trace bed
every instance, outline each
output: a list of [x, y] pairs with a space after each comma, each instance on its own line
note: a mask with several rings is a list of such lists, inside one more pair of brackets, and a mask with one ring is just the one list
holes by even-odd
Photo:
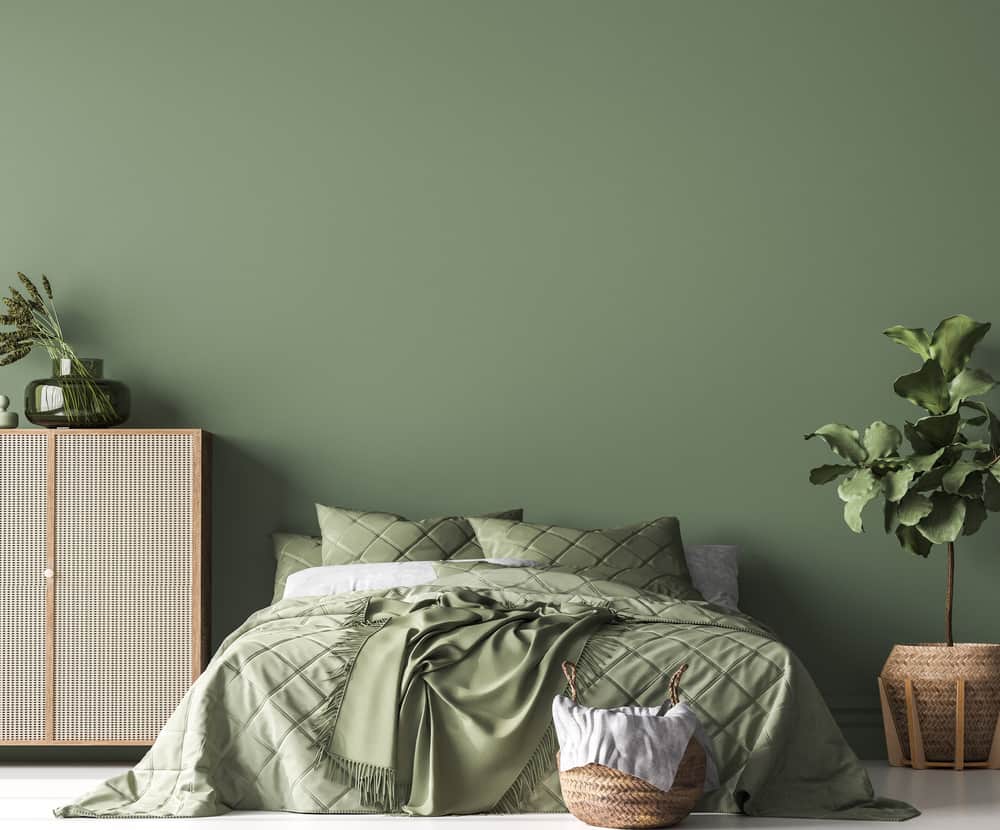
[[564, 691], [560, 661], [576, 661], [581, 699], [590, 706], [658, 705], [665, 701], [670, 674], [685, 662], [684, 701], [695, 710], [710, 739], [721, 786], [702, 797], [698, 810], [764, 816], [898, 820], [918, 814], [910, 805], [875, 797], [867, 776], [843, 738], [806, 669], [774, 633], [747, 615], [706, 601], [695, 591], [658, 582], [656, 591], [607, 576], [599, 570], [540, 561], [536, 558], [419, 560], [417, 584], [282, 598], [255, 614], [225, 640], [139, 765], [56, 812], [63, 817], [213, 816], [237, 809], [325, 813], [395, 813], [413, 815], [562, 812], [550, 708], [553, 695]]

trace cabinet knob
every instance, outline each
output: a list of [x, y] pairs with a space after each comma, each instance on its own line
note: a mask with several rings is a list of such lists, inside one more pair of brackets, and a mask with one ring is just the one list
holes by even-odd
[[47, 568], [43, 571], [43, 575], [46, 579], [50, 579], [54, 577], [54, 572], [52, 568]]

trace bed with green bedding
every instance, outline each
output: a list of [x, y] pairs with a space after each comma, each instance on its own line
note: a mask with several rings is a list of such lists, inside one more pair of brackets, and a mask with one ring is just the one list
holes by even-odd
[[562, 812], [550, 708], [553, 695], [564, 691], [560, 661], [576, 660], [581, 700], [590, 706], [657, 705], [665, 701], [669, 676], [686, 662], [683, 698], [698, 714], [713, 744], [721, 786], [703, 797], [698, 810], [766, 816], [900, 820], [918, 814], [910, 805], [878, 798], [802, 664], [768, 629], [745, 615], [724, 613], [714, 606], [548, 568], [496, 566], [484, 563], [434, 562], [435, 579], [426, 585], [343, 595], [282, 600], [256, 613], [227, 638], [138, 765], [56, 812], [63, 817], [155, 817], [212, 816], [239, 809], [324, 813], [397, 813], [417, 815], [488, 812]]

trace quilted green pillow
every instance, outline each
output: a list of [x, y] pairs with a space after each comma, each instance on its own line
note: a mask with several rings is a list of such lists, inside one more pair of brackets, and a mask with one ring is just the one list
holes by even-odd
[[682, 599], [702, 599], [691, 583], [685, 558], [678, 519], [671, 517], [662, 517], [648, 522], [615, 529], [580, 530], [492, 518], [470, 518], [471, 523], [486, 557], [493, 558], [507, 557], [544, 562], [556, 568], [596, 579], [611, 580], [637, 588], [654, 591]]
[[274, 533], [272, 536], [276, 561], [276, 571], [272, 604], [282, 599], [287, 578], [298, 571], [322, 565], [322, 541], [320, 537], [285, 533]]
[[[352, 510], [316, 504], [322, 539], [322, 565], [336, 565], [406, 561], [441, 561], [449, 559], [468, 559], [483, 558], [484, 554], [468, 518], [452, 516], [412, 521], [395, 514]], [[519, 521], [523, 516], [523, 510], [518, 509], [486, 515]]]

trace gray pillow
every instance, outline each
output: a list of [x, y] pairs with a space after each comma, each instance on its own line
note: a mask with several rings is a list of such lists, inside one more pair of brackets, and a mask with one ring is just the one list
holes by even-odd
[[739, 547], [730, 545], [685, 545], [685, 556], [692, 581], [695, 587], [707, 601], [732, 611], [738, 611], [739, 592], [738, 581], [738, 569]]

